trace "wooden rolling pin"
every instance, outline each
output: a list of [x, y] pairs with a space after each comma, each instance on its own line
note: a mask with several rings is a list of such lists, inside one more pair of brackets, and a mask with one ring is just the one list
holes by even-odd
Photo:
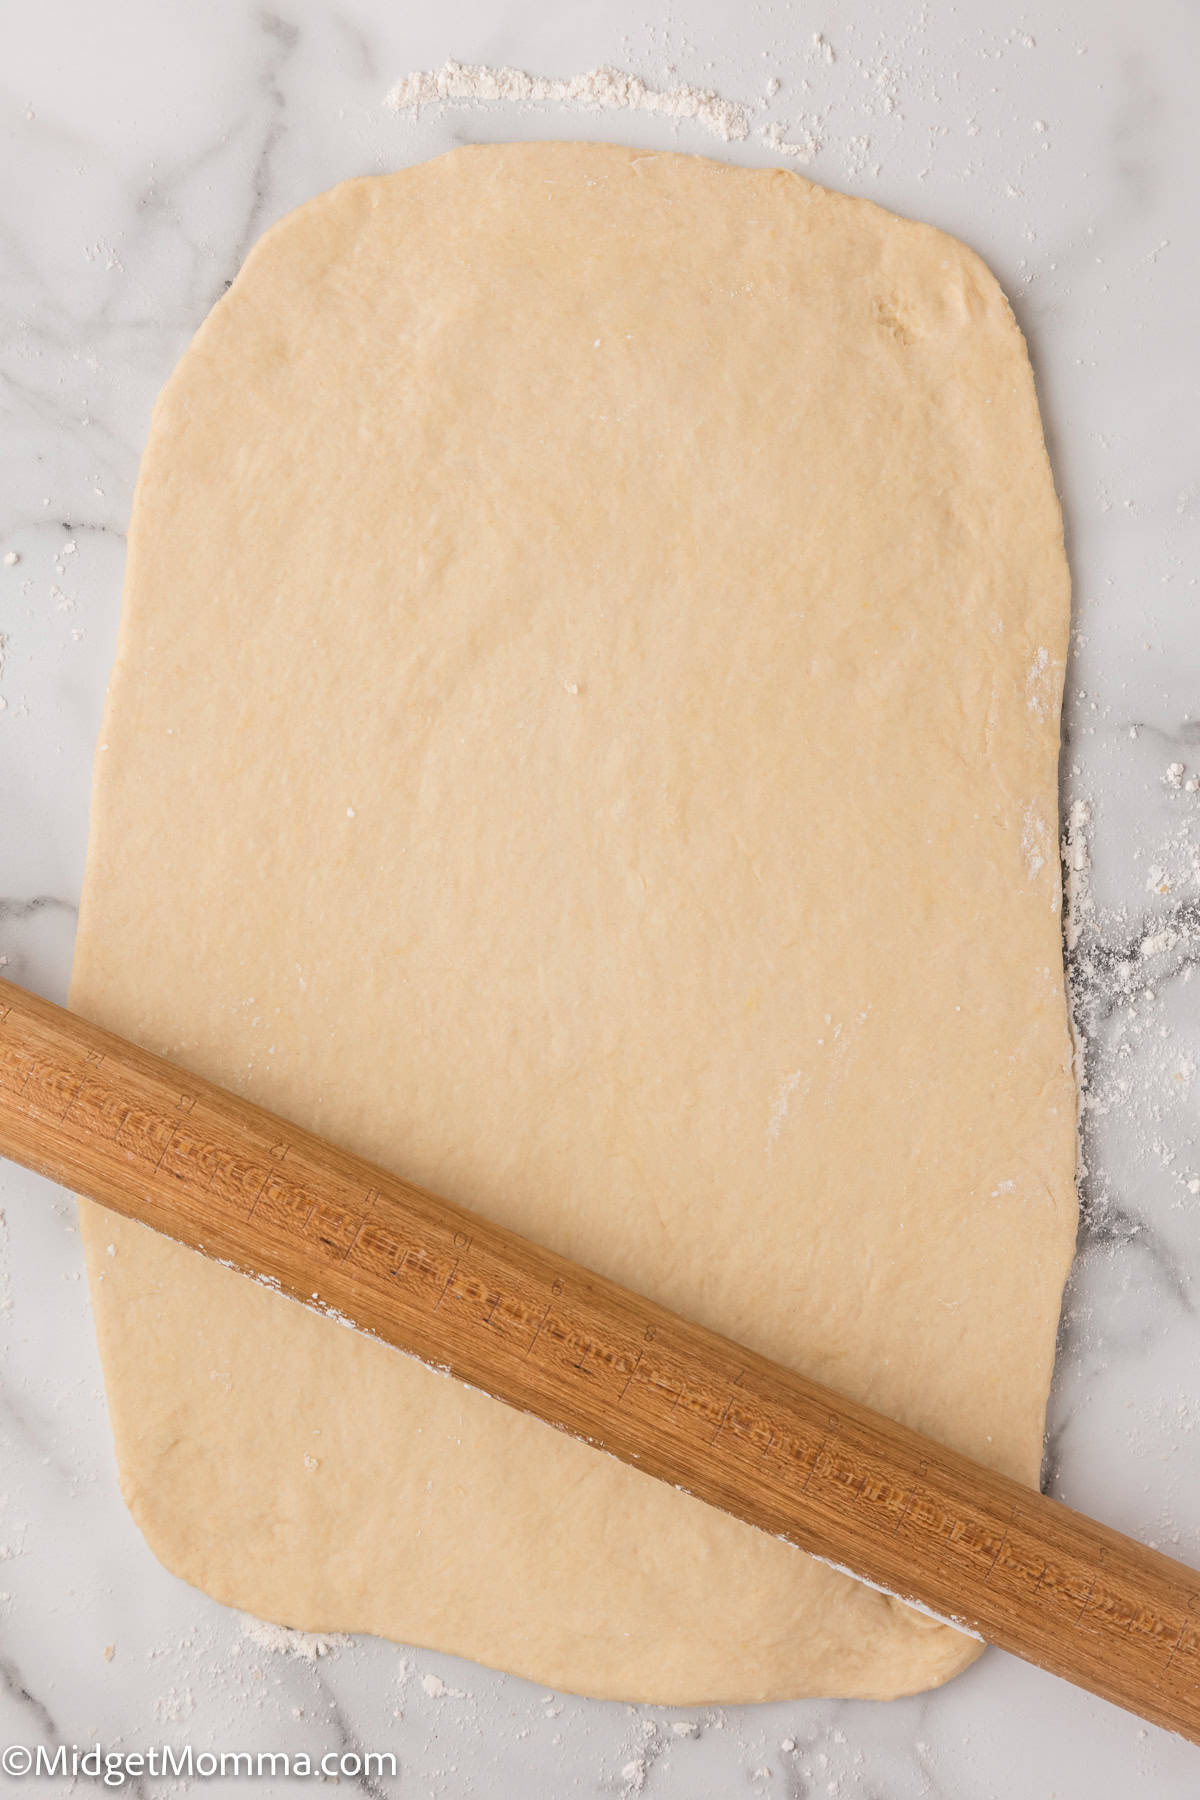
[[9, 983], [0, 981], [0, 1153], [271, 1285], [307, 1305], [335, 1312], [370, 1334], [977, 1635], [1200, 1743], [1200, 1574], [1177, 1563], [508, 1231], [429, 1194]]

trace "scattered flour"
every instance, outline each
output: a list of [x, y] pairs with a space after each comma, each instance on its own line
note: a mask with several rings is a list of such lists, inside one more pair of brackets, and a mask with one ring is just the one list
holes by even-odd
[[449, 1686], [435, 1673], [430, 1672], [423, 1675], [420, 1679], [420, 1684], [424, 1692], [428, 1697], [436, 1699], [449, 1698], [466, 1698], [465, 1691]]
[[[658, 82], [608, 64], [566, 77], [549, 77], [506, 66], [473, 65], [451, 60], [436, 69], [413, 71], [395, 83], [385, 101], [396, 112], [419, 112], [424, 107], [505, 102], [524, 108], [552, 105], [595, 111], [619, 109], [696, 123], [726, 143], [742, 142], [753, 136], [773, 154], [797, 164], [836, 159], [846, 180], [877, 180], [883, 171], [883, 152], [902, 146], [907, 157], [924, 134], [926, 163], [916, 171], [918, 181], [947, 170], [947, 160], [985, 129], [977, 113], [963, 113], [955, 129], [942, 118], [952, 103], [947, 92], [947, 72], [932, 55], [928, 7], [886, 34], [866, 35], [850, 22], [843, 27], [847, 41], [837, 48], [820, 30], [782, 50], [783, 73], [768, 73], [754, 100], [732, 100], [710, 87], [673, 80], [676, 66], [669, 62]], [[1039, 121], [1032, 135], [1023, 119], [1013, 124], [1000, 191], [1009, 200], [1024, 199], [1024, 182], [1052, 143], [1048, 121]], [[983, 29], [969, 51], [986, 65], [1026, 56], [1035, 46], [1028, 34], [1012, 31], [998, 36]], [[774, 112], [781, 92], [804, 109], [803, 116], [791, 105], [791, 122], [774, 117], [750, 124], [754, 113]], [[965, 167], [954, 169], [953, 180], [976, 173], [978, 165], [970, 156]], [[650, 53], [660, 58], [666, 44], [651, 32]], [[1036, 278], [1023, 257], [1018, 265], [1025, 285]], [[694, 58], [697, 45], [683, 38], [678, 52]], [[1034, 693], [1030, 703], [1036, 709], [1056, 702]]]
[[351, 1643], [351, 1638], [342, 1634], [311, 1634], [275, 1625], [243, 1613], [241, 1617], [241, 1627], [244, 1636], [261, 1649], [308, 1662], [314, 1662]]
[[770, 149], [777, 154], [807, 164], [820, 152], [821, 141], [815, 134], [807, 133], [799, 140], [787, 140], [784, 135], [784, 128], [778, 124], [770, 124], [760, 134]]
[[172, 1687], [167, 1689], [165, 1693], [155, 1699], [153, 1706], [154, 1715], [161, 1723], [177, 1725], [184, 1723], [190, 1718], [195, 1710], [195, 1701], [191, 1687]]
[[[697, 123], [725, 142], [741, 142], [750, 136], [749, 107], [709, 89], [683, 83], [658, 88], [631, 71], [604, 66], [566, 78], [545, 77], [514, 68], [462, 64], [451, 59], [436, 70], [416, 71], [401, 78], [386, 95], [385, 104], [395, 112], [416, 112], [432, 106], [505, 102], [525, 108], [544, 105], [572, 106], [591, 111], [622, 109]], [[759, 127], [756, 135], [775, 154], [806, 165], [820, 152], [823, 142], [818, 130], [808, 125], [790, 139], [783, 124], [775, 122]], [[823, 38], [817, 37], [815, 55], [831, 65], [835, 54]], [[774, 76], [766, 83], [767, 102], [780, 92], [780, 78]]]
[[653, 87], [634, 73], [605, 65], [564, 79], [535, 75], [513, 68], [463, 64], [450, 60], [437, 70], [413, 72], [399, 80], [387, 94], [385, 104], [395, 111], [419, 111], [426, 106], [447, 103], [505, 101], [524, 106], [551, 105], [574, 106], [593, 111], [624, 109], [682, 120], [694, 120], [725, 142], [745, 140], [749, 134], [748, 110], [741, 103], [725, 99], [712, 90], [684, 84], [663, 88]]
[[[1099, 1172], [1107, 1161], [1094, 1140], [1106, 1117], [1116, 1115], [1144, 1167], [1156, 1164], [1178, 1184], [1180, 1198], [1200, 1192], [1195, 1139], [1179, 1106], [1187, 1101], [1195, 1072], [1194, 1035], [1184, 1025], [1190, 1010], [1169, 999], [1176, 983], [1187, 984], [1200, 957], [1200, 819], [1180, 783], [1179, 803], [1188, 810], [1162, 836], [1144, 888], [1168, 904], [1136, 911], [1098, 906], [1091, 891], [1089, 839], [1093, 808], [1080, 798], [1070, 808], [1062, 841], [1065, 905], [1064, 932], [1080, 1095], [1080, 1177], [1086, 1227], [1116, 1240], [1146, 1230]], [[1166, 1142], [1166, 1126], [1181, 1140], [1176, 1148]]]
[[785, 1078], [773, 1102], [767, 1128], [766, 1145], [768, 1159], [770, 1158], [787, 1118], [792, 1098], [800, 1088], [807, 1088], [808, 1078], [805, 1070], [801, 1068], [793, 1072]]
[[1095, 911], [1090, 886], [1090, 859], [1088, 834], [1091, 820], [1091, 808], [1085, 800], [1076, 798], [1070, 806], [1062, 838], [1063, 884], [1065, 904], [1064, 929], [1065, 946], [1068, 953], [1076, 951], [1084, 924]]

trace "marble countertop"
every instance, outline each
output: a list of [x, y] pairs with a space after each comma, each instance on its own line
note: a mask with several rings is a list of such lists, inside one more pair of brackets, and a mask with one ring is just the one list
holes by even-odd
[[[741, 0], [617, 0], [603, 8], [476, 0], [417, 7], [381, 0], [68, 3], [10, 9], [0, 87], [3, 405], [0, 430], [0, 948], [9, 976], [57, 1000], [65, 995], [85, 847], [90, 761], [117, 622], [125, 524], [151, 403], [167, 372], [259, 233], [282, 212], [346, 176], [401, 166], [466, 140], [579, 135], [772, 162], [771, 125], [789, 142], [815, 140], [805, 174], [957, 232], [998, 272], [1030, 339], [1067, 526], [1077, 601], [1064, 765], [1078, 1015], [1087, 1040], [1084, 1219], [1050, 1411], [1046, 1481], [1057, 1496], [1193, 1563], [1200, 1563], [1200, 1143], [1200, 1009], [1189, 985], [1200, 940], [1200, 467], [1197, 452], [1200, 165], [1193, 122], [1200, 14], [1182, 0], [1031, 0], [1027, 8], [860, 0], [802, 7]], [[819, 1702], [681, 1712], [570, 1700], [463, 1663], [370, 1640], [322, 1643], [268, 1632], [185, 1587], [159, 1568], [125, 1511], [117, 1487], [72, 1204], [66, 1194], [5, 1164], [0, 1170], [0, 1743], [395, 1753], [399, 1774], [356, 1785], [387, 1796], [801, 1796], [1061, 1800], [1141, 1793], [1171, 1800], [1200, 1793], [1200, 1751], [993, 1650], [943, 1691], [889, 1705]], [[694, 83], [748, 104], [751, 135], [726, 146], [693, 121], [538, 107], [438, 107], [399, 117], [381, 104], [394, 79], [453, 57], [563, 76], [609, 62], [659, 85]], [[129, 1785], [149, 1800], [188, 1784], [144, 1776]], [[80, 1792], [64, 1775], [27, 1781], [31, 1794]], [[244, 1780], [194, 1782], [216, 1795], [247, 1792]]]

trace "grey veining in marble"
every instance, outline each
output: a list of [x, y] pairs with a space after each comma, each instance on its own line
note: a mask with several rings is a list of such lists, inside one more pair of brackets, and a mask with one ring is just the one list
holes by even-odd
[[[771, 161], [760, 126], [821, 140], [807, 174], [954, 230], [985, 255], [1007, 288], [1031, 344], [1066, 518], [1077, 598], [1063, 771], [1076, 873], [1074, 966], [1088, 1072], [1081, 1250], [1068, 1296], [1047, 1440], [1047, 1485], [1064, 1499], [1193, 1562], [1200, 1562], [1200, 1151], [1198, 1124], [1200, 913], [1200, 461], [1195, 313], [1200, 166], [1193, 120], [1200, 14], [1183, 0], [950, 4], [617, 0], [603, 8], [513, 0], [346, 0], [60, 3], [8, 9], [0, 87], [4, 180], [0, 187], [0, 558], [0, 673], [0, 950], [11, 976], [56, 999], [65, 993], [85, 845], [91, 753], [115, 634], [126, 519], [151, 403], [168, 370], [258, 234], [283, 212], [343, 177], [407, 164], [465, 140], [572, 134]], [[683, 1713], [570, 1700], [450, 1659], [372, 1641], [281, 1649], [159, 1568], [125, 1512], [117, 1488], [71, 1200], [7, 1165], [0, 1169], [0, 1743], [395, 1752], [398, 1777], [342, 1784], [389, 1796], [836, 1796], [838, 1800], [1187, 1798], [1200, 1792], [1200, 1752], [994, 1651], [942, 1692], [890, 1705], [810, 1703]], [[658, 84], [687, 80], [749, 104], [755, 132], [726, 148], [696, 125], [618, 114], [450, 108], [399, 119], [381, 106], [392, 80], [452, 57], [562, 75], [613, 62]], [[143, 1775], [129, 1789], [152, 1800], [181, 1784]], [[54, 1777], [24, 1784], [29, 1793], [84, 1791]], [[207, 1792], [244, 1795], [245, 1781], [215, 1779]]]

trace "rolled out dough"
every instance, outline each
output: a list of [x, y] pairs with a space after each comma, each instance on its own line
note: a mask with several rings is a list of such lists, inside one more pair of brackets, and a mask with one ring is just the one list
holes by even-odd
[[[1056, 503], [1024, 344], [994, 279], [959, 242], [786, 173], [582, 143], [463, 148], [417, 169], [337, 187], [272, 228], [198, 334], [158, 402], [137, 493], [120, 646], [103, 730], [72, 1003], [88, 1016], [1029, 1483], [1036, 1481], [1056, 1321], [1074, 1236], [1074, 1111], [1059, 943], [1055, 776], [1069, 590]], [[123, 1488], [138, 1523], [166, 1565], [220, 1599], [295, 1628], [369, 1631], [473, 1657], [563, 1689], [672, 1703], [822, 1694], [892, 1696], [943, 1681], [977, 1654], [966, 1638], [723, 1515], [155, 1236], [86, 1205], [83, 1220]]]

